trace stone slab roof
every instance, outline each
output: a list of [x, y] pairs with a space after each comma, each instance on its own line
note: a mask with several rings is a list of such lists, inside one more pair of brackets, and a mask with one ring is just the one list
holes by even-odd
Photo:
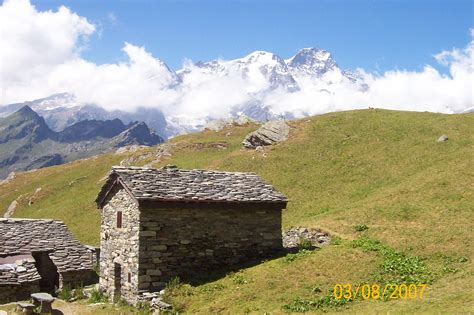
[[9, 256], [25, 254], [30, 254], [34, 252], [49, 252], [49, 256], [58, 269], [59, 273], [70, 271], [84, 269], [93, 269], [90, 250], [76, 239], [72, 235], [65, 224], [61, 221], [36, 219], [13, 219], [0, 219], [0, 256], [4, 257]]
[[281, 203], [286, 205], [287, 198], [254, 173], [232, 172], [227, 172], [208, 170], [185, 170], [169, 167], [157, 169], [134, 167], [113, 167], [107, 181], [102, 188], [96, 200], [97, 204], [101, 207], [108, 194], [116, 183], [122, 184], [127, 191], [138, 201], [208, 202], [253, 203]]

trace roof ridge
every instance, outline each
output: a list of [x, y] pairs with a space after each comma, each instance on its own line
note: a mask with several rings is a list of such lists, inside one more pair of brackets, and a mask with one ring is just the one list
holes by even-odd
[[52, 222], [64, 224], [64, 221], [60, 220], [51, 219], [45, 218], [41, 219], [29, 218], [0, 218], [0, 222], [15, 221], [17, 222], [22, 221], [28, 221], [43, 222], [47, 222], [51, 223]]
[[141, 170], [162, 171], [166, 170], [169, 171], [192, 172], [192, 171], [207, 172], [213, 173], [232, 174], [241, 174], [254, 175], [258, 176], [255, 172], [233, 171], [214, 170], [210, 169], [202, 169], [198, 168], [188, 169], [183, 169], [172, 167], [166, 166], [159, 168], [154, 168], [146, 166], [112, 166], [113, 171], [114, 170]]
[[145, 201], [208, 202], [247, 203], [286, 203], [289, 199], [255, 173], [251, 172], [234, 172], [204, 169], [179, 169], [171, 166], [160, 168], [126, 167], [115, 168], [97, 196], [96, 201], [98, 207], [102, 207], [106, 198], [116, 183], [120, 183], [127, 192], [138, 202]]

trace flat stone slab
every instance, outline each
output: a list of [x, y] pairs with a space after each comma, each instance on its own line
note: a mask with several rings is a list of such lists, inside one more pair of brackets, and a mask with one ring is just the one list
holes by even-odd
[[52, 303], [54, 301], [54, 297], [47, 293], [34, 293], [30, 295], [33, 300], [36, 300], [42, 302], [48, 302]]
[[[24, 302], [17, 302], [16, 305], [16, 311], [25, 314], [33, 314], [33, 312], [35, 305], [30, 303]], [[1, 315], [2, 315], [1, 311], [0, 314]]]

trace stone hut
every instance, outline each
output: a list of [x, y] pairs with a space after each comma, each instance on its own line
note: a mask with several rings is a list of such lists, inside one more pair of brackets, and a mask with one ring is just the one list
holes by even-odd
[[62, 288], [66, 285], [72, 287], [81, 284], [85, 285], [97, 281], [97, 276], [94, 270], [94, 266], [97, 262], [96, 251], [93, 247], [85, 246], [75, 239], [62, 221], [35, 219], [10, 219], [0, 219], [0, 303], [26, 299], [32, 293], [41, 291], [52, 292], [57, 288]]
[[238, 173], [204, 170], [182, 170], [171, 166], [160, 169], [129, 167], [114, 167], [96, 200], [98, 207], [102, 209], [100, 271], [100, 287], [113, 299], [121, 297], [134, 304], [143, 292], [154, 292], [163, 288], [166, 282], [177, 275], [182, 279], [205, 274], [241, 263], [264, 258], [282, 250], [281, 214], [287, 203], [286, 197], [253, 173]]

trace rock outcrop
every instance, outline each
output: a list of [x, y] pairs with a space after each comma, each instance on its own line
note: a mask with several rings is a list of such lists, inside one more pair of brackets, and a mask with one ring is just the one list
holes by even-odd
[[0, 119], [0, 179], [7, 176], [11, 171], [24, 171], [57, 165], [111, 151], [121, 147], [130, 145], [149, 146], [161, 143], [165, 140], [157, 134], [143, 122], [136, 122], [126, 125], [118, 119], [101, 121], [97, 120], [84, 120], [70, 126], [59, 132], [51, 130], [46, 124], [44, 119], [26, 105], [16, 112], [7, 117]]
[[441, 135], [437, 140], [437, 142], [444, 142], [450, 139], [448, 137], [447, 135]]
[[247, 148], [254, 149], [260, 146], [265, 146], [270, 145], [286, 140], [288, 137], [290, 129], [289, 125], [283, 121], [270, 121], [261, 126], [259, 129], [247, 135], [242, 144]]
[[295, 227], [297, 228], [292, 228], [283, 234], [283, 247], [289, 250], [296, 249], [300, 247], [302, 241], [306, 240], [310, 241], [313, 247], [316, 248], [329, 244], [331, 238], [329, 234], [320, 230], [316, 229], [310, 229], [303, 227]]

